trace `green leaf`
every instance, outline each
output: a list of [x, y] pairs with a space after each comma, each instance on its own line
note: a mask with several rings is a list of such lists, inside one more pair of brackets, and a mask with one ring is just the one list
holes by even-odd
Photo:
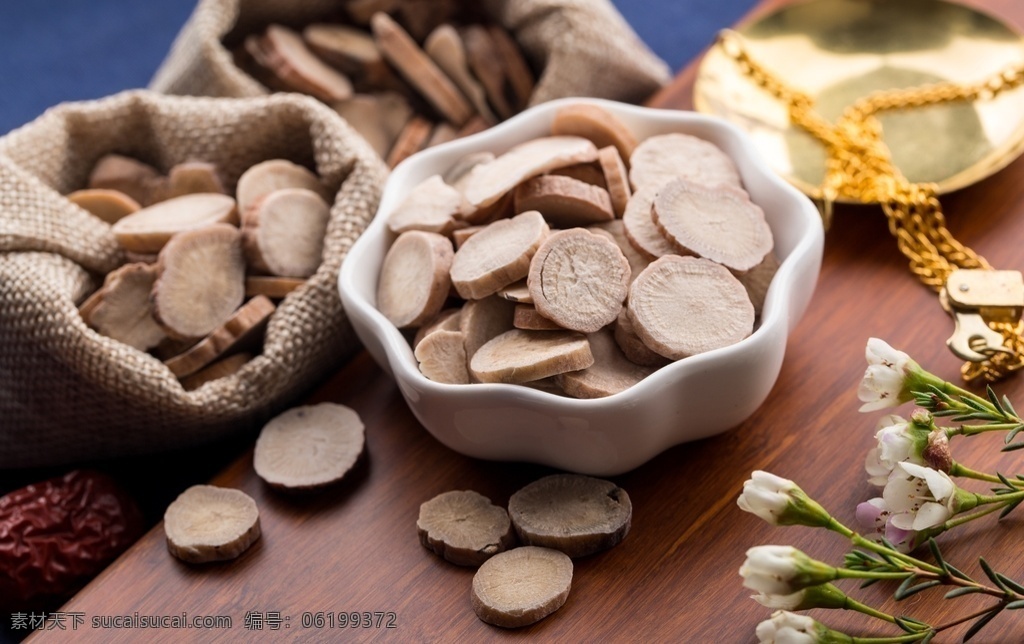
[[1015, 437], [1023, 430], [1024, 430], [1024, 426], [1018, 426], [1008, 432], [1004, 439], [1004, 443], [1008, 444], [1012, 442]]
[[1015, 420], [1020, 418], [1008, 397], [1004, 395], [1002, 401], [1005, 408], [1009, 410], [1010, 414]]
[[996, 475], [999, 479], [1008, 489], [1012, 491], [1014, 489], [1014, 485], [1001, 473], [997, 471]]
[[1000, 451], [1005, 452], [1015, 451], [1020, 449], [1024, 449], [1024, 442], [1019, 442], [1004, 446]]
[[880, 581], [879, 579], [865, 579], [859, 586], [861, 589], [866, 588]]
[[949, 576], [949, 571], [946, 566], [944, 559], [936, 542], [933, 537], [929, 537], [927, 543], [937, 565], [941, 568], [944, 575]]
[[1022, 499], [1012, 503], [1008, 504], [1000, 513], [998, 517], [998, 521], [1002, 519], [1015, 509], [1021, 504]]
[[931, 631], [925, 638], [921, 640], [920, 644], [929, 644], [934, 638], [937, 634], [937, 632], [935, 631]]
[[1024, 608], [1024, 600], [1016, 600], [1018, 601], [1011, 602], [1006, 605], [1006, 609], [1012, 610]]
[[944, 599], [950, 599], [970, 594], [983, 592], [983, 589], [976, 587], [961, 587], [949, 591], [944, 595]]
[[895, 624], [908, 633], [917, 633], [921, 630], [919, 627], [920, 622], [911, 618], [903, 616], [898, 616], [894, 618]]
[[901, 585], [894, 595], [895, 601], [900, 601], [915, 594], [942, 584], [942, 580], [929, 580], [921, 583], [915, 586], [909, 586], [906, 582], [916, 578], [910, 577]]
[[966, 574], [957, 568], [947, 562], [946, 567], [952, 574], [952, 575], [956, 577], [964, 580], [973, 582], [974, 580]]
[[985, 557], [979, 557], [979, 563], [988, 578], [1002, 590], [1007, 593], [1011, 592], [1004, 584], [997, 573], [992, 568], [984, 558]]
[[965, 634], [961, 642], [966, 642], [970, 640], [988, 624], [1002, 609], [1003, 605], [999, 605], [990, 612], [978, 619]]
[[987, 396], [989, 400], [993, 406], [1001, 415], [1005, 417], [1006, 413], [1001, 404], [998, 397], [994, 391], [991, 386], [987, 386], [986, 391]]
[[996, 573], [1000, 580], [1011, 590], [1021, 595], [1024, 595], [1024, 585], [1017, 582], [1000, 573]]

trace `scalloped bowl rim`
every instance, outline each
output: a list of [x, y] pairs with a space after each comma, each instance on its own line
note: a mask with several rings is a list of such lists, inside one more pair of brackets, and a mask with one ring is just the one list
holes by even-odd
[[[718, 117], [691, 112], [641, 107], [599, 99], [567, 98], [544, 103], [529, 109], [483, 132], [417, 153], [396, 166], [387, 180], [378, 210], [372, 222], [351, 248], [339, 274], [338, 285], [346, 311], [350, 317], [359, 316], [370, 323], [387, 356], [387, 365], [381, 365], [397, 379], [411, 381], [418, 390], [450, 398], [456, 406], [461, 399], [470, 400], [484, 394], [502, 393], [513, 394], [517, 399], [550, 405], [557, 410], [586, 410], [591, 413], [618, 406], [638, 396], [645, 388], [662, 386], [691, 372], [700, 372], [704, 365], [753, 350], [768, 330], [779, 325], [789, 326], [782, 335], [783, 343], [804, 310], [789, 311], [785, 305], [797, 283], [795, 270], [815, 252], [819, 266], [823, 237], [820, 216], [811, 201], [772, 171], [745, 132]], [[759, 324], [750, 336], [732, 345], [679, 360], [659, 369], [636, 385], [614, 395], [595, 399], [574, 399], [514, 384], [494, 383], [459, 385], [434, 382], [421, 375], [411, 348], [403, 335], [360, 291], [356, 284], [365, 249], [378, 237], [392, 235], [386, 228], [386, 218], [411, 189], [409, 175], [424, 167], [445, 168], [464, 155], [483, 150], [499, 153], [529, 137], [515, 136], [518, 130], [549, 121], [560, 107], [578, 103], [594, 104], [618, 114], [644, 120], [662, 121], [689, 129], [707, 128], [721, 130], [739, 146], [751, 167], [743, 176], [755, 171], [797, 209], [800, 226], [799, 239], [781, 263], [768, 291]], [[506, 137], [512, 141], [509, 145], [495, 144]]]

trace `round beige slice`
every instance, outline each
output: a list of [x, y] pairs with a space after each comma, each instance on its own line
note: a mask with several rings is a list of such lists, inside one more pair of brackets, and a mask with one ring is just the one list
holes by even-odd
[[652, 263], [630, 286], [628, 309], [636, 334], [651, 350], [671, 359], [679, 359], [736, 343], [749, 335], [753, 330], [754, 310], [744, 287], [724, 266], [703, 258], [666, 256]]
[[451, 268], [451, 281], [460, 296], [466, 299], [481, 299], [527, 276], [532, 258], [550, 230], [540, 212], [530, 211], [509, 219], [496, 221], [466, 240], [455, 254]]
[[629, 361], [641, 366], [656, 369], [666, 365], [671, 362], [668, 358], [653, 351], [637, 336], [629, 315], [628, 306], [623, 308], [616, 320], [614, 327], [614, 338], [621, 351]]
[[112, 224], [129, 215], [141, 209], [140, 204], [129, 196], [117, 190], [105, 189], [85, 189], [73, 192], [67, 195], [68, 200], [106, 222]]
[[345, 25], [324, 23], [317, 23], [306, 26], [302, 33], [303, 38], [309, 48], [320, 58], [349, 76], [358, 77], [373, 75], [373, 71], [385, 64], [374, 40], [366, 31]]
[[683, 177], [704, 185], [725, 184], [740, 188], [742, 184], [739, 173], [730, 157], [715, 145], [703, 139], [679, 132], [649, 137], [638, 145], [629, 157], [630, 163], [629, 177], [635, 191], [652, 186], [655, 190], [676, 177]]
[[234, 559], [247, 550], [260, 536], [259, 512], [254, 500], [239, 490], [206, 485], [196, 485], [185, 490], [168, 507], [164, 516], [164, 527], [168, 548], [171, 554], [181, 560], [190, 563], [201, 563]]
[[621, 542], [629, 531], [632, 513], [631, 501], [627, 493], [610, 481], [574, 474], [555, 474], [540, 479], [524, 487], [512, 495], [509, 501], [509, 514], [521, 543], [559, 550], [574, 558], [585, 556], [611, 548]]
[[464, 191], [463, 183], [465, 178], [472, 169], [478, 165], [491, 162], [496, 158], [492, 152], [486, 151], [480, 151], [467, 154], [461, 157], [445, 171], [442, 177], [445, 182], [459, 190]]
[[268, 194], [242, 214], [242, 226], [244, 250], [249, 265], [255, 270], [277, 276], [305, 278], [314, 274], [322, 261], [323, 242], [330, 215], [330, 206], [314, 191], [298, 188], [289, 188], [275, 191]]
[[619, 218], [623, 216], [625, 209], [632, 194], [627, 173], [622, 157], [614, 146], [607, 146], [600, 149], [598, 158], [615, 215]]
[[414, 337], [412, 344], [413, 350], [429, 334], [439, 330], [454, 331], [460, 331], [460, 321], [462, 312], [462, 308], [449, 308], [441, 311], [423, 324], [417, 331]]
[[629, 264], [616, 244], [608, 238], [577, 228], [551, 234], [536, 252], [530, 266], [528, 281], [530, 293], [538, 313], [565, 328], [586, 333], [593, 332], [614, 321], [620, 310], [628, 292], [631, 273]]
[[431, 381], [448, 384], [468, 384], [470, 380], [467, 364], [465, 337], [461, 331], [438, 329], [425, 335], [415, 348], [414, 353], [421, 373]]
[[316, 175], [308, 169], [285, 159], [271, 159], [252, 166], [241, 175], [238, 181], [236, 191], [239, 211], [245, 213], [255, 203], [266, 195], [277, 190], [289, 188], [302, 188], [314, 191], [326, 201], [330, 201], [331, 197]]
[[544, 378], [568, 371], [583, 369], [593, 364], [593, 358], [585, 335], [569, 331], [529, 331], [514, 329], [493, 338], [477, 350], [470, 360], [470, 368], [472, 375], [482, 382], [522, 383]]
[[462, 566], [479, 566], [495, 555], [508, 549], [514, 542], [514, 534], [506, 509], [493, 505], [487, 497], [471, 490], [458, 490], [443, 493], [420, 505], [417, 528], [422, 545], [450, 562]]
[[420, 231], [408, 231], [399, 236], [386, 254], [381, 269], [377, 292], [377, 306], [381, 313], [399, 328], [415, 327], [421, 325], [439, 312], [448, 296], [451, 286], [450, 270], [452, 266], [454, 252], [450, 240], [438, 234]]
[[641, 366], [629, 360], [618, 346], [610, 328], [607, 327], [587, 336], [595, 361], [591, 367], [578, 371], [564, 373], [557, 376], [558, 382], [565, 393], [572, 397], [588, 399], [605, 397], [621, 392], [638, 383], [652, 373], [653, 369]]
[[513, 326], [518, 329], [547, 331], [554, 330], [564, 330], [564, 327], [540, 314], [534, 306], [525, 304], [516, 304], [513, 322]]
[[352, 95], [353, 87], [348, 77], [326, 64], [309, 49], [298, 33], [281, 25], [271, 24], [263, 35], [257, 42], [257, 47], [253, 54], [259, 63], [273, 72], [279, 81], [291, 90], [309, 94], [327, 103], [345, 100]]
[[465, 97], [469, 99], [477, 113], [489, 123], [496, 123], [498, 119], [488, 105], [485, 89], [470, 71], [464, 44], [456, 29], [451, 24], [444, 24], [433, 30], [424, 43], [424, 50], [437, 65], [455, 84]]
[[604, 189], [567, 176], [553, 175], [545, 175], [533, 178], [519, 185], [514, 192], [515, 208], [516, 212], [535, 210], [541, 212], [549, 224], [557, 228], [569, 228], [588, 225], [614, 219], [614, 215], [608, 192]]
[[638, 190], [632, 194], [627, 204], [622, 220], [626, 237], [635, 249], [650, 260], [678, 252], [675, 246], [661, 234], [654, 222], [652, 216], [652, 209], [654, 200], [657, 194], [657, 187], [647, 187]]
[[497, 293], [499, 297], [515, 303], [524, 304], [534, 304], [530, 295], [527, 280], [523, 279], [502, 289]]
[[761, 263], [773, 246], [773, 236], [761, 208], [752, 202], [745, 191], [721, 185], [707, 187], [684, 179], [677, 179], [668, 183], [660, 190], [653, 203], [652, 217], [659, 230], [681, 253], [700, 256], [722, 264], [735, 271], [746, 271]]
[[253, 466], [256, 474], [273, 487], [295, 490], [309, 490], [319, 488], [342, 479], [352, 468], [363, 451], [365, 439], [365, 427], [358, 414], [348, 406], [332, 403], [319, 403], [290, 409], [270, 420], [261, 431], [255, 445]]
[[230, 318], [243, 302], [245, 264], [242, 255], [240, 230], [227, 224], [215, 224], [205, 228], [178, 233], [161, 251], [158, 262], [159, 275], [152, 292], [155, 319], [171, 337], [182, 339], [203, 337], [215, 330]]
[[613, 146], [623, 158], [629, 158], [637, 146], [637, 139], [628, 126], [613, 114], [598, 106], [585, 104], [577, 104], [561, 108], [556, 112], [552, 126], [552, 134], [581, 136], [590, 140], [599, 148]]
[[212, 163], [193, 161], [178, 164], [171, 168], [168, 175], [168, 180], [166, 188], [167, 198], [199, 193], [208, 193], [227, 194], [217, 166]]
[[487, 560], [474, 575], [471, 594], [473, 608], [479, 618], [486, 623], [505, 628], [518, 628], [532, 624], [555, 612], [564, 605], [571, 587], [573, 568], [571, 559], [557, 550], [526, 546], [500, 553]]
[[761, 315], [767, 291], [780, 265], [779, 261], [773, 252], [769, 252], [761, 263], [750, 270], [736, 276], [746, 289], [757, 316]]
[[155, 253], [160, 251], [172, 236], [182, 232], [220, 223], [237, 224], [238, 216], [235, 200], [225, 195], [208, 193], [181, 196], [149, 206], [125, 217], [113, 224], [112, 230], [118, 242], [125, 250], [140, 253]]
[[562, 136], [537, 138], [517, 145], [492, 161], [475, 166], [462, 180], [464, 194], [475, 209], [492, 204], [525, 180], [565, 166], [596, 161], [598, 154], [597, 149], [592, 142], [581, 137]]
[[630, 282], [650, 264], [652, 260], [637, 250], [626, 235], [624, 222], [621, 218], [590, 226], [586, 229], [597, 234], [605, 235], [615, 243], [626, 258], [630, 266], [631, 274]]
[[456, 224], [456, 217], [462, 216], [466, 203], [462, 193], [446, 184], [439, 175], [433, 175], [413, 188], [408, 195], [388, 217], [388, 228], [396, 234], [411, 230], [422, 230], [446, 235], [452, 231]]
[[389, 16], [381, 11], [372, 17], [370, 26], [378, 47], [384, 58], [400, 72], [402, 76], [422, 94], [433, 107], [449, 121], [457, 126], [461, 126], [474, 115], [474, 110], [456, 86], [419, 46], [405, 30]]
[[205, 338], [185, 351], [165, 361], [165, 364], [175, 376], [181, 378], [196, 372], [229, 353], [245, 348], [256, 348], [268, 321], [275, 309], [274, 305], [266, 296], [258, 296], [251, 299], [242, 306], [222, 325]]
[[484, 344], [499, 335], [514, 328], [513, 323], [515, 305], [511, 302], [507, 301], [496, 296], [490, 296], [479, 300], [470, 300], [463, 306], [459, 321], [459, 328], [464, 335], [467, 363]]
[[166, 338], [166, 334], [153, 318], [150, 294], [157, 277], [157, 268], [151, 264], [133, 263], [121, 267], [107, 275], [103, 286], [83, 307], [83, 316], [88, 324], [102, 334], [143, 351], [153, 348]]
[[264, 296], [274, 300], [280, 300], [306, 283], [306, 279], [298, 278], [267, 276], [247, 276], [245, 282], [245, 293], [246, 297]]
[[126, 195], [138, 204], [147, 205], [152, 204], [152, 193], [164, 184], [165, 178], [153, 167], [132, 158], [116, 154], [107, 154], [100, 158], [93, 167], [87, 186], [92, 189], [109, 189], [118, 191]]

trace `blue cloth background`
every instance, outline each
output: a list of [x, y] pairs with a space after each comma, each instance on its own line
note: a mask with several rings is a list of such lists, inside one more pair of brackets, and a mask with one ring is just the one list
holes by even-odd
[[[172, 41], [195, 6], [195, 0], [0, 0], [0, 135], [35, 118], [47, 108], [64, 101], [98, 98], [127, 89], [145, 87], [171, 46]], [[754, 4], [754, 0], [718, 0], [712, 3], [692, 0], [612, 0], [639, 35], [676, 72], [711, 42], [717, 30], [735, 22]]]

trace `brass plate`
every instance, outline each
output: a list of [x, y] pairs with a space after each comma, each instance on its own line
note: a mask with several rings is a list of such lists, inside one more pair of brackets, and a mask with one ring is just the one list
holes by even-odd
[[[872, 91], [916, 86], [938, 82], [976, 83], [1024, 59], [1024, 42], [1020, 34], [993, 17], [970, 8], [940, 0], [814, 0], [786, 7], [738, 29], [752, 58], [789, 85], [814, 97], [817, 111], [834, 122], [844, 108]], [[913, 182], [935, 182], [941, 194], [975, 183], [1007, 165], [1024, 150], [1024, 87], [985, 101], [949, 103], [880, 114], [885, 139], [897, 167]], [[694, 104], [699, 111], [722, 116], [748, 132], [774, 168], [806, 194], [816, 197], [824, 175], [825, 152], [821, 144], [800, 128], [791, 126], [784, 105], [750, 81], [717, 43], [703, 59], [694, 88]]]

